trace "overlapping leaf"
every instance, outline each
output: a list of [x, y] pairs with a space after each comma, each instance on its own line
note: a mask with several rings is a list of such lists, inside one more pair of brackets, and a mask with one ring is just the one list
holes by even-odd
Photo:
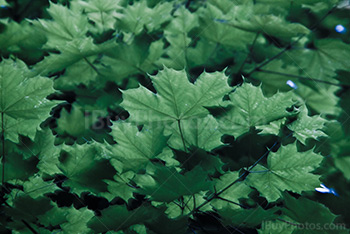
[[2, 126], [5, 133], [5, 139], [18, 143], [18, 134], [26, 136], [33, 140], [40, 123], [49, 117], [50, 110], [58, 103], [45, 98], [50, 94], [54, 92], [52, 81], [47, 78], [39, 77], [28, 78], [29, 70], [23, 62], [19, 60], [14, 61], [10, 60], [3, 60], [0, 64], [0, 114], [1, 112], [0, 126]]
[[311, 191], [319, 185], [319, 177], [321, 176], [312, 173], [319, 165], [324, 158], [320, 155], [315, 153], [311, 150], [304, 152], [298, 152], [295, 143], [281, 147], [276, 153], [270, 153], [267, 160], [267, 167], [258, 164], [246, 178], [246, 184], [256, 188], [269, 202], [273, 202], [281, 197], [284, 190], [288, 190], [296, 193], [300, 193], [304, 191]]
[[190, 83], [184, 70], [180, 71], [165, 68], [155, 76], [150, 76], [157, 91], [157, 95], [142, 86], [136, 89], [132, 89], [123, 91], [123, 101], [121, 104], [131, 115], [130, 120], [140, 124], [144, 123], [165, 122], [175, 122], [181, 120], [193, 118], [205, 117], [209, 112], [203, 106], [212, 106], [221, 105], [223, 96], [231, 90], [227, 83], [227, 78], [224, 74], [219, 72], [213, 73], [202, 73], [194, 84]]
[[255, 127], [259, 129], [263, 129], [265, 133], [277, 133], [274, 130], [270, 132], [267, 127], [271, 122], [277, 121], [294, 114], [296, 112], [286, 110], [292, 108], [296, 103], [291, 92], [287, 93], [278, 93], [270, 97], [265, 97], [262, 92], [260, 87], [256, 87], [245, 82], [242, 86], [237, 88], [236, 91], [230, 94], [230, 102], [229, 106], [230, 108], [225, 115], [220, 118], [220, 125], [222, 132], [233, 136], [238, 137], [249, 131], [251, 127]]
[[320, 137], [324, 137], [328, 136], [321, 130], [324, 128], [324, 124], [326, 123], [326, 119], [325, 119], [318, 115], [312, 116], [313, 117], [308, 116], [307, 110], [304, 106], [301, 111], [300, 111], [298, 115], [298, 119], [292, 123], [288, 125], [288, 128], [293, 131], [293, 135], [301, 142], [305, 145], [308, 138], [312, 138], [316, 140]]

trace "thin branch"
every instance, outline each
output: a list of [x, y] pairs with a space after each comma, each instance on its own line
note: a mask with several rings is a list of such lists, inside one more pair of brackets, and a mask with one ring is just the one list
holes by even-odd
[[254, 68], [245, 76], [249, 76], [255, 72], [259, 70], [263, 67], [265, 66], [276, 59], [282, 55], [287, 51], [291, 49], [293, 45], [297, 43], [302, 37], [299, 37], [297, 40], [292, 43], [291, 43], [281, 51], [277, 54], [267, 60]]
[[258, 32], [257, 32], [252, 44], [249, 49], [249, 52], [245, 58], [238, 71], [237, 74], [240, 74], [244, 67], [244, 66], [248, 60], [248, 59], [251, 55], [253, 51], [255, 45], [258, 37], [259, 37], [260, 33]]
[[197, 209], [196, 208], [196, 199], [194, 193], [193, 195], [193, 210]]
[[299, 227], [301, 225], [294, 223], [290, 222], [281, 218], [277, 218], [277, 220], [284, 222], [293, 226], [295, 226]]
[[296, 75], [290, 74], [280, 72], [265, 70], [261, 69], [256, 72], [261, 72], [273, 74], [281, 75], [283, 76], [295, 78], [304, 80], [308, 80], [327, 84], [337, 86], [346, 86], [350, 87], [350, 85], [348, 84], [340, 84], [327, 81], [318, 79], [312, 78]]

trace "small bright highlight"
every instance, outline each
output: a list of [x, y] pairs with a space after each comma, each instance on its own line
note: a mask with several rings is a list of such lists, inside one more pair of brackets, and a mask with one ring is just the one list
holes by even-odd
[[295, 89], [299, 88], [297, 86], [293, 81], [289, 80], [286, 82], [287, 85], [294, 89]]
[[335, 27], [335, 31], [339, 33], [341, 33], [341, 34], [346, 32], [346, 28], [342, 25], [338, 24], [340, 25], [336, 25]]
[[325, 184], [320, 184], [321, 187], [319, 188], [315, 188], [315, 191], [322, 193], [327, 193], [332, 194], [336, 196], [339, 196], [336, 191], [332, 188], [329, 188], [324, 185]]

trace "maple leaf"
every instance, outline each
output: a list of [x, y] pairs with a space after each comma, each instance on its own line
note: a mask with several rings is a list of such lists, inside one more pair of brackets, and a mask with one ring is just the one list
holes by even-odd
[[61, 45], [67, 42], [72, 41], [79, 38], [85, 38], [88, 30], [88, 20], [86, 16], [78, 12], [73, 11], [64, 6], [59, 4], [55, 4], [51, 2], [50, 6], [47, 10], [53, 20], [41, 19], [31, 21], [36, 27], [44, 32], [48, 40], [46, 47], [51, 48], [56, 48], [57, 45]]
[[220, 126], [223, 133], [232, 135], [237, 138], [245, 133], [249, 132], [250, 128], [253, 127], [264, 130], [264, 133], [276, 133], [275, 129], [270, 132], [268, 129], [268, 125], [272, 122], [280, 120], [284, 118], [296, 114], [292, 111], [287, 111], [287, 108], [292, 108], [296, 101], [294, 101], [293, 93], [278, 93], [270, 97], [265, 97], [262, 92], [261, 87], [256, 87], [251, 84], [245, 83], [236, 89], [237, 90], [229, 95], [231, 101], [229, 103], [228, 107], [230, 107], [226, 114], [219, 119]]
[[312, 116], [313, 117], [308, 116], [307, 109], [304, 105], [298, 115], [298, 119], [287, 126], [289, 129], [293, 131], [293, 135], [302, 143], [306, 146], [306, 141], [308, 138], [312, 138], [316, 140], [320, 137], [326, 137], [327, 135], [322, 130], [327, 120], [318, 115]]
[[107, 0], [94, 0], [84, 1], [78, 0], [80, 1], [75, 1], [71, 3], [71, 7], [73, 10], [80, 11], [86, 13], [88, 17], [93, 23], [93, 27], [89, 27], [91, 32], [96, 32], [101, 33], [106, 30], [115, 28], [115, 24], [117, 20], [122, 15], [118, 11], [122, 10], [121, 1]]
[[123, 101], [120, 105], [131, 113], [130, 120], [141, 124], [145, 123], [160, 122], [173, 122], [186, 119], [202, 117], [206, 116], [209, 112], [203, 106], [216, 106], [221, 104], [223, 95], [227, 94], [231, 89], [227, 83], [227, 78], [222, 72], [210, 73], [202, 73], [194, 84], [190, 83], [184, 70], [180, 71], [176, 71], [172, 69], [165, 68], [155, 76], [150, 76], [157, 91], [157, 95], [142, 86], [136, 89], [130, 89], [123, 92]]
[[296, 143], [283, 146], [282, 145], [276, 153], [270, 153], [267, 159], [267, 167], [258, 164], [247, 177], [246, 180], [247, 185], [254, 187], [270, 202], [274, 202], [281, 197], [284, 190], [288, 190], [296, 193], [300, 193], [303, 191], [312, 191], [319, 183], [319, 176], [311, 173], [313, 171], [317, 168], [323, 159], [321, 155], [315, 153], [311, 150], [304, 152], [298, 152], [297, 150]]
[[50, 101], [45, 97], [54, 92], [52, 81], [46, 78], [37, 76], [37, 77], [30, 78], [26, 75], [29, 74], [29, 70], [23, 62], [19, 60], [14, 61], [10, 60], [3, 60], [0, 64], [0, 111], [1, 115], [0, 124], [2, 127], [5, 134], [5, 139], [17, 143], [19, 142], [18, 135], [26, 136], [33, 140], [41, 122], [48, 118], [50, 111], [58, 102], [54, 101]]
[[169, 58], [163, 59], [162, 62], [167, 66], [171, 67], [175, 69], [182, 69], [186, 67], [188, 58], [187, 52], [187, 48], [188, 48], [192, 40], [188, 35], [189, 32], [196, 27], [199, 26], [198, 20], [198, 16], [196, 14], [192, 13], [183, 6], [180, 6], [174, 13], [175, 17], [164, 30], [164, 35], [167, 41], [169, 42], [170, 46], [166, 48], [165, 52]]

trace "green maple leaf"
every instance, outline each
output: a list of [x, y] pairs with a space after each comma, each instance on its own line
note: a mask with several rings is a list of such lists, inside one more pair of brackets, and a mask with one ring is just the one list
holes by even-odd
[[90, 31], [95, 32], [101, 33], [109, 29], [114, 29], [118, 17], [121, 17], [121, 13], [116, 12], [122, 9], [121, 2], [112, 0], [94, 0], [84, 1], [78, 0], [80, 1], [75, 1], [71, 3], [71, 8], [75, 9], [82, 12], [86, 13], [88, 17], [93, 23], [93, 27], [90, 27]]
[[250, 128], [253, 127], [264, 130], [264, 133], [271, 133], [275, 134], [276, 130], [268, 131], [268, 126], [271, 122], [278, 121], [296, 113], [287, 111], [287, 108], [292, 108], [296, 101], [294, 101], [293, 93], [278, 93], [270, 97], [265, 97], [262, 92], [261, 87], [256, 87], [251, 84], [245, 83], [236, 89], [236, 91], [230, 94], [229, 111], [219, 119], [222, 132], [226, 134], [232, 135], [237, 138], [245, 133], [249, 132]]
[[112, 133], [113, 138], [117, 141], [117, 144], [110, 147], [112, 153], [111, 157], [118, 160], [113, 164], [120, 164], [121, 171], [127, 171], [131, 170], [135, 172], [143, 168], [154, 159], [158, 158], [162, 154], [172, 154], [169, 150], [165, 150], [166, 144], [168, 137], [163, 136], [163, 128], [159, 127], [149, 128], [146, 125], [140, 132], [135, 125], [128, 123], [120, 123], [116, 122], [112, 127]]
[[304, 191], [312, 191], [320, 184], [319, 177], [321, 176], [310, 173], [317, 168], [323, 159], [321, 155], [315, 153], [311, 150], [304, 152], [298, 152], [297, 150], [296, 143], [284, 146], [281, 146], [279, 150], [275, 153], [270, 153], [267, 159], [267, 167], [258, 164], [247, 177], [246, 180], [247, 185], [254, 187], [270, 202], [274, 202], [281, 197], [284, 190], [288, 190], [296, 193], [300, 193]]
[[87, 190], [92, 192], [96, 194], [100, 192], [107, 192], [107, 184], [103, 180], [107, 179], [111, 180], [114, 175], [115, 175], [115, 171], [106, 158], [108, 153], [106, 149], [106, 146], [95, 143], [83, 145], [76, 145], [63, 147], [63, 151], [59, 159], [60, 161], [59, 168], [62, 172], [68, 179], [64, 181], [64, 185], [71, 187], [72, 191], [75, 192], [80, 193]]
[[201, 167], [197, 167], [183, 175], [177, 172], [175, 168], [169, 168], [162, 166], [154, 166], [146, 168], [148, 174], [140, 175], [135, 176], [135, 183], [140, 187], [139, 192], [143, 194], [148, 195], [152, 201], [170, 202], [185, 195], [193, 195], [201, 191], [206, 191], [211, 189], [211, 182], [207, 180], [207, 174]]
[[308, 116], [307, 110], [308, 109], [304, 106], [298, 115], [298, 119], [287, 126], [289, 129], [293, 131], [293, 136], [295, 136], [299, 141], [305, 145], [306, 145], [306, 141], [308, 138], [312, 138], [316, 140], [320, 137], [326, 137], [327, 135], [322, 130], [327, 120], [318, 115], [312, 116], [313, 117]]
[[5, 139], [17, 143], [19, 142], [18, 135], [23, 135], [28, 137], [33, 141], [36, 133], [36, 132], [42, 122], [49, 117], [50, 110], [58, 103], [45, 98], [50, 94], [54, 92], [52, 81], [46, 78], [38, 77], [28, 78], [26, 75], [30, 73], [25, 64], [19, 60], [14, 61], [10, 60], [3, 60], [0, 64], [0, 111], [1, 115], [0, 124], [2, 127], [5, 134]]
[[186, 67], [188, 58], [187, 52], [187, 48], [188, 48], [192, 40], [188, 35], [189, 32], [196, 27], [199, 26], [198, 17], [196, 14], [192, 13], [183, 6], [180, 6], [174, 13], [175, 17], [164, 30], [164, 35], [167, 41], [169, 42], [170, 46], [166, 48], [166, 53], [169, 57], [169, 59], [163, 59], [162, 62], [167, 66], [171, 67], [175, 69], [182, 69]]
[[180, 71], [165, 68], [155, 76], [150, 76], [157, 91], [157, 95], [142, 86], [136, 89], [132, 89], [123, 91], [123, 101], [120, 105], [131, 113], [130, 120], [138, 123], [167, 122], [174, 122], [186, 119], [202, 117], [208, 116], [209, 111], [202, 106], [213, 106], [222, 104], [222, 97], [231, 90], [227, 83], [227, 78], [222, 72], [210, 73], [202, 73], [194, 84], [190, 83], [184, 70]]
[[31, 21], [36, 27], [44, 32], [48, 40], [46, 47], [51, 48], [56, 48], [57, 45], [61, 45], [78, 38], [85, 38], [88, 31], [88, 21], [87, 17], [79, 12], [73, 11], [62, 5], [51, 3], [50, 2], [50, 6], [47, 10], [53, 20], [41, 19]]

